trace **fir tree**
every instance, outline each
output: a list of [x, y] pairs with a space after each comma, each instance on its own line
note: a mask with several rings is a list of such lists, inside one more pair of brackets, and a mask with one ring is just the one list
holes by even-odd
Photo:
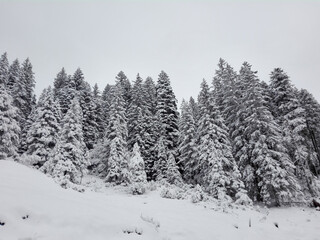
[[167, 162], [166, 179], [168, 183], [172, 184], [176, 184], [178, 185], [182, 183], [182, 178], [181, 176], [173, 154], [171, 153], [170, 152], [168, 158]]
[[0, 62], [0, 85], [3, 85], [1, 86], [6, 87], [8, 81], [9, 75], [9, 63], [7, 58], [7, 54], [5, 51], [5, 53], [1, 55]]
[[117, 85], [111, 89], [112, 99], [112, 103], [110, 107], [110, 118], [108, 126], [106, 130], [106, 135], [104, 140], [104, 144], [105, 148], [110, 149], [106, 151], [107, 155], [105, 157], [107, 160], [107, 172], [106, 181], [110, 182], [114, 182], [118, 184], [128, 181], [127, 171], [128, 167], [127, 150], [127, 146], [126, 142], [127, 136], [127, 120], [125, 114], [125, 102], [122, 96], [122, 92], [121, 86]]
[[20, 128], [17, 121], [16, 122], [18, 112], [17, 108], [13, 106], [13, 102], [12, 98], [8, 93], [4, 86], [0, 83], [0, 160], [7, 159], [5, 158], [11, 157], [16, 158], [17, 154], [19, 139]]
[[309, 148], [310, 142], [304, 136], [304, 132], [306, 132], [307, 128], [304, 109], [301, 107], [294, 89], [288, 76], [282, 69], [278, 68], [271, 73], [270, 89], [273, 102], [272, 103], [272, 111], [277, 121], [281, 128], [283, 135], [283, 141], [285, 146], [288, 150], [289, 156], [296, 167], [295, 174], [300, 180], [302, 186], [305, 193], [309, 192], [313, 195], [317, 195], [317, 190], [314, 181], [314, 177], [310, 168], [316, 160], [316, 153]]
[[159, 113], [160, 119], [162, 126], [163, 132], [161, 133], [164, 137], [163, 141], [168, 151], [175, 153], [178, 142], [179, 133], [178, 130], [178, 113], [176, 103], [176, 99], [172, 89], [168, 75], [163, 71], [159, 75], [158, 82], [156, 87], [157, 95], [157, 104], [156, 108]]
[[271, 114], [264, 103], [261, 86], [255, 72], [251, 70], [251, 65], [245, 62], [240, 71], [240, 80], [239, 85], [241, 93], [240, 105], [237, 114], [239, 121], [236, 129], [232, 134], [235, 145], [235, 154], [240, 170], [243, 174], [243, 178], [249, 194], [253, 199], [267, 203], [280, 205], [297, 199], [301, 193], [299, 185], [293, 173], [293, 166], [286, 152], [286, 148], [282, 144], [281, 131], [279, 127], [275, 122]]
[[67, 113], [64, 117], [62, 121], [62, 128], [60, 134], [60, 138], [54, 149], [53, 154], [50, 159], [50, 160], [46, 162], [42, 169], [43, 171], [48, 173], [52, 175], [63, 187], [68, 187], [71, 183], [79, 184], [86, 169], [89, 164], [86, 158], [86, 151], [85, 144], [83, 139], [82, 124], [82, 111], [79, 102], [78, 97], [76, 97], [72, 100], [70, 108]]
[[54, 100], [53, 92], [51, 86], [43, 91], [41, 95], [37, 106], [29, 118], [30, 122], [29, 128], [26, 134], [26, 155], [33, 155], [39, 158], [32, 158], [35, 160], [29, 163], [40, 168], [49, 158], [50, 154], [56, 145], [60, 128], [60, 121], [61, 115], [60, 111], [59, 106]]
[[196, 128], [190, 103], [189, 104], [183, 101], [181, 107], [181, 114], [179, 128], [180, 132], [179, 141], [179, 161], [178, 163], [181, 167], [184, 179], [188, 182], [194, 184], [195, 169], [197, 164], [197, 160], [196, 137]]
[[136, 143], [135, 143], [133, 148], [132, 155], [129, 161], [130, 181], [132, 183], [143, 183], [147, 182], [147, 178], [145, 170], [145, 166], [143, 158], [142, 159], [141, 154], [139, 149], [139, 145]]

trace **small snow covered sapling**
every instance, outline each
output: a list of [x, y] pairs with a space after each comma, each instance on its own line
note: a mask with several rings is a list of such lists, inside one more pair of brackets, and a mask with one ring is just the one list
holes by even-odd
[[130, 172], [129, 176], [131, 185], [130, 189], [133, 194], [141, 194], [145, 193], [145, 183], [147, 182], [147, 178], [145, 170], [144, 160], [141, 156], [139, 146], [137, 143], [135, 143], [133, 149], [132, 157], [130, 158], [129, 165], [129, 172]]

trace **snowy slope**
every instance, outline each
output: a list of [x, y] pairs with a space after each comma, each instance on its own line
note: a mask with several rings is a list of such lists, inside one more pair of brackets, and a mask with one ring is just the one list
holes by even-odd
[[[313, 240], [320, 239], [320, 212], [306, 208], [273, 209], [269, 210], [263, 209], [259, 211], [246, 209], [230, 209], [226, 212], [214, 210], [215, 206], [206, 203], [194, 204], [186, 200], [175, 200], [160, 198], [157, 191], [151, 192], [141, 196], [132, 196], [118, 189], [108, 189], [98, 192], [88, 191], [81, 193], [71, 190], [65, 190], [56, 185], [53, 180], [38, 171], [11, 161], [0, 161], [0, 221], [5, 223], [0, 229], [0, 240], [22, 239], [27, 240], [43, 239], [68, 240], [87, 240], [138, 239], [185, 240], [244, 239], [248, 240], [269, 239], [278, 239], [289, 240], [308, 239]], [[249, 228], [249, 219], [253, 225]], [[275, 227], [276, 222], [279, 228]]]

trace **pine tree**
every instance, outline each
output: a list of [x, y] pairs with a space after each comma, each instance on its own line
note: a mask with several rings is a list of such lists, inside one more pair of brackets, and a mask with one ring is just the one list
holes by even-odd
[[29, 155], [37, 156], [37, 158], [32, 158], [33, 162], [28, 163], [38, 167], [42, 167], [45, 162], [48, 161], [50, 154], [56, 145], [60, 128], [60, 121], [61, 115], [60, 111], [59, 106], [54, 100], [53, 92], [51, 86], [43, 91], [41, 95], [37, 106], [34, 111], [29, 118], [31, 122], [30, 122], [29, 128], [26, 134], [26, 154]]
[[171, 184], [175, 184], [178, 185], [182, 183], [182, 178], [177, 165], [176, 164], [175, 158], [173, 154], [171, 153], [170, 152], [168, 158], [167, 163], [166, 178], [167, 182]]
[[225, 124], [215, 101], [214, 95], [210, 94], [208, 85], [204, 80], [201, 85], [201, 91], [199, 95], [199, 104], [201, 115], [199, 122], [197, 135], [198, 159], [198, 167], [195, 163], [195, 179], [198, 183], [202, 184], [206, 191], [216, 198], [228, 200], [232, 197], [235, 198], [240, 198], [236, 194], [240, 192], [244, 195], [246, 195], [239, 170], [233, 157], [231, 144], [228, 133], [229, 131]]
[[179, 161], [178, 163], [181, 167], [184, 179], [186, 181], [194, 184], [195, 182], [194, 178], [195, 174], [195, 169], [197, 162], [196, 136], [196, 128], [190, 102], [189, 104], [183, 100], [181, 107], [181, 114], [179, 126], [180, 133], [179, 140]]
[[143, 183], [147, 182], [147, 178], [145, 170], [145, 166], [144, 161], [142, 157], [139, 149], [139, 145], [136, 143], [133, 148], [132, 155], [129, 161], [130, 181], [132, 183]]
[[13, 102], [12, 98], [8, 93], [4, 86], [0, 83], [0, 160], [2, 160], [11, 157], [16, 158], [17, 154], [19, 139], [20, 128], [17, 121], [16, 122], [18, 112], [17, 108], [13, 106]]
[[59, 72], [54, 80], [54, 86], [53, 90], [55, 99], [59, 104], [61, 108], [62, 113], [64, 114], [68, 111], [71, 101], [73, 97], [73, 93], [72, 96], [72, 98], [68, 98], [71, 96], [68, 96], [68, 95], [70, 91], [69, 87], [69, 82], [70, 80], [64, 68], [62, 68], [60, 72]]
[[21, 70], [20, 81], [21, 82], [22, 82], [25, 87], [25, 96], [23, 96], [25, 103], [22, 107], [21, 105], [21, 110], [24, 116], [24, 121], [22, 124], [22, 128], [24, 128], [25, 122], [34, 107], [35, 103], [34, 101], [35, 97], [34, 91], [35, 85], [35, 79], [31, 63], [28, 57], [22, 64]]
[[155, 180], [159, 181], [166, 178], [167, 166], [168, 165], [167, 160], [168, 162], [167, 152], [168, 152], [167, 148], [164, 143], [164, 137], [162, 136], [161, 135], [155, 147], [155, 152], [157, 153], [157, 157], [155, 163], [154, 161], [153, 169], [155, 173]]
[[310, 169], [315, 175], [319, 175], [320, 173], [320, 168], [319, 170], [320, 162], [320, 105], [317, 100], [313, 97], [313, 95], [303, 88], [299, 93], [299, 100], [303, 109], [305, 110], [305, 117], [306, 121], [307, 131], [305, 132], [304, 133], [309, 140], [312, 144], [310, 144], [309, 148], [312, 148], [315, 153], [316, 153], [316, 157], [314, 162], [310, 162]]
[[170, 80], [167, 74], [163, 70], [159, 75], [158, 82], [156, 87], [157, 95], [157, 104], [156, 108], [159, 113], [161, 123], [163, 127], [162, 135], [164, 136], [163, 140], [166, 147], [169, 151], [175, 153], [178, 143], [179, 132], [178, 129], [178, 113], [176, 103], [177, 101], [175, 97], [174, 93], [170, 84]]
[[93, 117], [96, 124], [97, 137], [96, 141], [102, 139], [105, 131], [106, 123], [104, 122], [103, 105], [102, 98], [97, 84], [94, 85], [93, 94], [93, 103], [94, 101]]
[[86, 151], [85, 144], [83, 139], [82, 124], [82, 111], [79, 102], [78, 97], [76, 97], [72, 100], [70, 108], [67, 113], [64, 117], [62, 121], [62, 128], [60, 134], [60, 138], [54, 149], [53, 154], [50, 158], [50, 160], [46, 162], [42, 169], [45, 172], [52, 175], [63, 187], [69, 187], [69, 185], [73, 183], [77, 184], [81, 183], [82, 176], [86, 171], [86, 169], [89, 164], [86, 158]]
[[316, 160], [316, 153], [309, 148], [310, 142], [305, 138], [303, 133], [307, 131], [307, 128], [304, 109], [301, 107], [294, 89], [287, 74], [281, 68], [276, 68], [271, 74], [270, 90], [273, 102], [272, 103], [272, 112], [281, 128], [283, 135], [283, 141], [285, 146], [288, 150], [289, 156], [296, 167], [295, 170], [295, 174], [299, 179], [305, 193], [310, 192], [311, 195], [317, 195], [317, 191], [318, 191], [314, 185], [314, 176], [309, 168]]
[[191, 110], [192, 116], [194, 120], [196, 127], [197, 125], [197, 124], [199, 120], [200, 116], [199, 115], [199, 108], [198, 104], [194, 99], [193, 97], [190, 97], [189, 101], [189, 105]]
[[274, 120], [264, 101], [261, 86], [255, 72], [251, 70], [251, 65], [245, 62], [240, 71], [240, 79], [239, 86], [241, 93], [240, 105], [237, 113], [238, 119], [235, 130], [232, 134], [235, 148], [234, 147], [235, 154], [240, 170], [243, 174], [243, 178], [250, 197], [258, 201], [262, 201], [268, 204], [275, 204], [279, 205], [293, 201], [298, 198], [301, 193], [299, 185], [293, 173], [294, 167], [287, 154], [286, 149], [282, 143], [281, 130]]
[[73, 76], [73, 81], [75, 85], [75, 90], [79, 95], [79, 99], [80, 105], [82, 109], [83, 115], [83, 123], [82, 123], [84, 139], [87, 149], [92, 149], [96, 142], [97, 142], [99, 129], [98, 125], [96, 121], [95, 112], [96, 107], [92, 94], [90, 85], [86, 82], [85, 82], [83, 74], [79, 67], [75, 72]]
[[133, 149], [133, 146], [136, 142], [143, 150], [144, 148], [144, 142], [143, 135], [145, 130], [145, 126], [143, 124], [142, 119], [146, 113], [146, 109], [144, 105], [144, 99], [143, 99], [145, 95], [143, 85], [143, 81], [139, 74], [138, 74], [135, 82], [134, 83], [131, 93], [131, 101], [129, 106], [128, 109], [127, 117], [128, 121], [128, 144], [129, 150]]
[[7, 54], [5, 51], [5, 53], [1, 55], [0, 62], [0, 85], [3, 85], [1, 86], [6, 87], [8, 81], [9, 75], [9, 63], [7, 58]]
[[131, 101], [131, 84], [129, 80], [126, 75], [125, 75], [123, 71], [120, 71], [116, 77], [116, 84], [120, 87], [122, 96], [124, 100], [125, 104], [125, 109], [127, 114]]
[[110, 118], [105, 137], [104, 141], [104, 145], [107, 150], [106, 153], [105, 159], [107, 159], [107, 172], [106, 181], [110, 182], [114, 182], [118, 184], [128, 182], [128, 170], [127, 147], [126, 141], [127, 137], [127, 120], [125, 114], [125, 102], [122, 96], [122, 90], [120, 85], [117, 85], [111, 89], [112, 99], [110, 109]]

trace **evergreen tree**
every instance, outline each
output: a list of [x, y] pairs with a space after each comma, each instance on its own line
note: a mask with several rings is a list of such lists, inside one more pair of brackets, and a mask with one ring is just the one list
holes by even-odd
[[96, 141], [103, 138], [103, 137], [105, 130], [105, 125], [103, 111], [103, 104], [101, 95], [98, 87], [96, 83], [94, 86], [93, 93], [93, 103], [94, 101], [93, 107], [94, 105], [93, 113], [93, 117], [96, 124], [97, 137]]
[[213, 196], [219, 199], [224, 199], [228, 200], [231, 197], [240, 198], [236, 194], [240, 192], [244, 195], [246, 195], [239, 171], [232, 153], [232, 149], [228, 134], [228, 128], [227, 128], [216, 104], [214, 96], [209, 92], [209, 88], [206, 82], [204, 80], [201, 86], [201, 92], [199, 96], [199, 104], [201, 115], [199, 122], [197, 143], [198, 149], [198, 167], [195, 163], [195, 179]]
[[125, 109], [127, 114], [127, 112], [131, 102], [131, 84], [129, 80], [126, 75], [125, 75], [123, 71], [120, 71], [116, 77], [116, 84], [120, 87], [122, 96], [124, 100], [125, 104]]
[[194, 99], [193, 97], [190, 97], [189, 101], [189, 105], [191, 110], [192, 116], [195, 122], [196, 127], [197, 125], [197, 124], [199, 120], [200, 116], [199, 115], [199, 108], [198, 104]]
[[170, 152], [168, 158], [167, 162], [166, 179], [170, 184], [178, 184], [178, 185], [182, 183], [182, 178], [179, 171], [178, 167], [176, 164], [175, 158], [173, 154], [171, 153]]
[[65, 114], [68, 110], [72, 99], [74, 94], [73, 93], [70, 99], [68, 95], [70, 93], [69, 84], [70, 79], [69, 78], [64, 68], [62, 68], [60, 72], [59, 72], [54, 80], [54, 86], [53, 91], [55, 99], [59, 104], [61, 108], [62, 113]]
[[5, 53], [1, 55], [0, 62], [0, 85], [3, 85], [1, 86], [6, 87], [8, 81], [9, 75], [9, 63], [7, 58], [7, 54], [5, 51]]
[[261, 86], [255, 72], [251, 70], [251, 65], [245, 62], [240, 71], [240, 79], [239, 86], [241, 93], [239, 101], [240, 105], [237, 113], [238, 119], [235, 130], [232, 134], [235, 148], [235, 154], [240, 170], [243, 174], [243, 178], [250, 197], [258, 201], [262, 201], [268, 204], [275, 204], [279, 205], [293, 201], [299, 197], [300, 193], [300, 187], [293, 173], [294, 167], [287, 154], [286, 149], [282, 143], [281, 132], [279, 127], [275, 122], [271, 114], [264, 103]]
[[136, 143], [133, 148], [132, 155], [129, 161], [130, 181], [132, 183], [143, 183], [147, 182], [147, 178], [145, 170], [145, 166], [144, 161], [142, 157], [139, 149], [139, 145]]
[[180, 131], [179, 142], [179, 161], [178, 163], [183, 174], [184, 180], [190, 183], [195, 183], [194, 179], [195, 173], [195, 168], [197, 164], [197, 160], [196, 137], [196, 128], [190, 102], [189, 104], [183, 100], [181, 107], [181, 114], [179, 127]]
[[30, 120], [27, 133], [26, 134], [26, 147], [26, 154], [29, 155], [37, 156], [37, 158], [31, 158], [34, 160], [30, 164], [40, 167], [49, 159], [50, 154], [56, 145], [60, 128], [60, 121], [61, 115], [60, 111], [59, 106], [54, 100], [53, 92], [51, 86], [43, 91], [41, 95], [37, 106], [33, 112], [30, 116], [29, 120]]
[[143, 81], [139, 74], [138, 74], [135, 82], [134, 83], [131, 93], [131, 102], [129, 106], [127, 115], [128, 117], [128, 146], [130, 151], [132, 149], [134, 144], [137, 143], [143, 150], [144, 148], [144, 140], [142, 135], [143, 135], [145, 130], [145, 126], [143, 124], [142, 120], [146, 112], [146, 108], [144, 106], [144, 99], [143, 99], [145, 95], [143, 85]]
[[125, 102], [122, 96], [122, 90], [120, 85], [117, 85], [111, 89], [112, 99], [110, 109], [110, 118], [108, 126], [106, 130], [106, 136], [104, 140], [104, 145], [106, 149], [106, 154], [105, 159], [107, 159], [107, 172], [106, 181], [110, 182], [114, 182], [118, 184], [124, 182], [128, 182], [127, 175], [128, 164], [127, 153], [127, 146], [126, 142], [127, 136], [127, 120], [125, 114]]
[[30, 61], [28, 57], [22, 64], [21, 70], [20, 81], [21, 82], [22, 82], [25, 87], [25, 96], [23, 96], [24, 101], [25, 99], [25, 103], [22, 107], [21, 105], [21, 110], [24, 116], [24, 121], [22, 127], [24, 128], [25, 121], [26, 121], [34, 106], [36, 104], [34, 100], [35, 98], [34, 90], [35, 86], [35, 80], [31, 62]]
[[316, 163], [316, 154], [311, 148], [307, 148], [310, 143], [304, 136], [304, 132], [306, 132], [307, 128], [304, 109], [301, 107], [294, 89], [287, 74], [281, 68], [276, 68], [271, 74], [270, 90], [273, 102], [272, 103], [272, 111], [278, 123], [281, 127], [283, 135], [283, 140], [284, 144], [287, 149], [292, 162], [296, 165], [295, 174], [299, 179], [305, 193], [310, 192], [311, 195], [317, 195], [318, 189], [315, 188], [314, 177], [310, 168], [315, 161]]
[[316, 154], [316, 158], [313, 159], [318, 161], [310, 162], [310, 169], [315, 175], [319, 175], [320, 173], [320, 168], [319, 170], [320, 162], [320, 105], [317, 100], [313, 97], [313, 95], [303, 88], [299, 93], [299, 99], [302, 107], [305, 111], [305, 117], [306, 121], [307, 131], [305, 132], [304, 133], [309, 140], [312, 144], [309, 148], [312, 147], [312, 148]]
[[153, 169], [155, 173], [155, 180], [159, 181], [166, 178], [167, 166], [168, 165], [167, 162], [168, 161], [167, 154], [167, 148], [164, 143], [164, 137], [162, 136], [161, 135], [155, 147], [155, 151], [157, 154], [157, 158], [155, 162], [154, 163], [154, 169]]
[[62, 121], [62, 128], [60, 132], [60, 138], [54, 149], [53, 154], [50, 158], [50, 160], [46, 162], [42, 169], [45, 172], [50, 174], [64, 187], [69, 187], [71, 183], [79, 184], [86, 169], [89, 164], [86, 158], [86, 151], [85, 144], [83, 139], [82, 124], [82, 111], [79, 102], [78, 97], [76, 97], [72, 100], [70, 108], [67, 113], [64, 117]]
[[173, 92], [168, 75], [163, 71], [159, 75], [158, 82], [156, 87], [157, 97], [157, 104], [156, 108], [159, 113], [160, 120], [162, 127], [163, 132], [161, 133], [164, 137], [163, 140], [166, 147], [169, 151], [175, 153], [178, 142], [179, 133], [178, 128], [178, 113], [176, 103], [177, 101]]
[[17, 154], [19, 139], [20, 128], [16, 120], [18, 112], [17, 108], [13, 106], [13, 102], [12, 98], [8, 93], [4, 86], [0, 83], [0, 160], [7, 159], [5, 158], [11, 157], [16, 158]]

